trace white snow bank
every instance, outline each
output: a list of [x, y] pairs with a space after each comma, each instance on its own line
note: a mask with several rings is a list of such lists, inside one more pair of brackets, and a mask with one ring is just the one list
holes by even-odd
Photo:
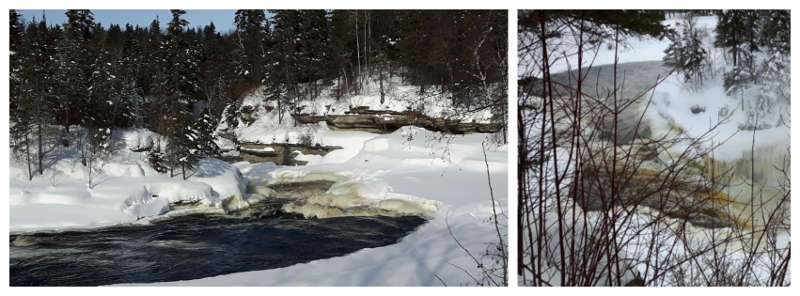
[[[473, 255], [495, 250], [496, 234], [490, 219], [492, 210], [483, 153], [481, 145], [489, 136], [484, 134], [446, 135], [414, 127], [405, 127], [391, 134], [354, 137], [352, 133], [344, 133], [342, 137], [354, 141], [350, 146], [359, 148], [348, 158], [330, 153], [312, 165], [300, 167], [275, 167], [258, 164], [252, 170], [242, 169], [248, 179], [253, 172], [269, 173], [269, 181], [274, 179], [305, 181], [316, 180], [329, 180], [338, 182], [329, 192], [344, 195], [355, 188], [361, 198], [330, 201], [344, 205], [355, 205], [361, 202], [371, 202], [386, 210], [403, 211], [409, 204], [429, 210], [431, 220], [396, 244], [380, 248], [366, 249], [340, 257], [314, 261], [278, 269], [238, 273], [188, 281], [160, 283], [154, 285], [276, 285], [297, 286], [364, 285], [375, 286], [398, 285], [441, 285], [437, 276], [449, 285], [476, 285], [458, 266], [475, 275], [481, 274], [470, 257], [461, 249], [450, 235], [448, 228]], [[507, 213], [507, 146], [487, 145], [486, 153], [498, 212]], [[339, 132], [333, 132], [330, 137], [335, 137]]]
[[[174, 178], [155, 172], [146, 160], [146, 153], [130, 150], [149, 146], [161, 136], [144, 129], [114, 130], [113, 137], [117, 143], [121, 143], [109, 158], [99, 163], [99, 170], [92, 172], [92, 187], [88, 185], [89, 171], [80, 161], [78, 154], [69, 150], [61, 151], [43, 175], [37, 175], [29, 182], [25, 165], [12, 157], [10, 163], [10, 197], [11, 213], [9, 226], [12, 231], [25, 231], [71, 227], [94, 227], [135, 221], [140, 218], [161, 215], [169, 209], [169, 203], [180, 201], [195, 201], [208, 207], [219, 207], [222, 200], [232, 196], [241, 195], [245, 192], [246, 181], [236, 167], [219, 160], [210, 158], [201, 159], [196, 165], [193, 176], [183, 181], [179, 175]], [[70, 131], [77, 132], [80, 128], [74, 127]]]
[[217, 195], [217, 198], [225, 199], [232, 196], [243, 196], [245, 192], [247, 182], [238, 169], [234, 166], [221, 160], [213, 158], [203, 158], [195, 165], [193, 175], [188, 180], [209, 185]]

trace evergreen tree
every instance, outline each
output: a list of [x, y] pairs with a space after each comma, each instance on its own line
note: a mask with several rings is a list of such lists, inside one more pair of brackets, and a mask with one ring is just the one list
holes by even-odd
[[[25, 36], [24, 34], [25, 28], [20, 15], [17, 11], [12, 9], [9, 16], [10, 22], [10, 49], [9, 65], [10, 69], [9, 75], [10, 81], [10, 102], [12, 130], [14, 124], [18, 122], [19, 118], [15, 118], [15, 112], [20, 105], [23, 77], [22, 78], [23, 65], [25, 55], [22, 45]], [[12, 140], [16, 139], [12, 132]]]
[[[784, 66], [773, 63], [783, 60], [777, 56], [789, 54], [789, 16], [787, 11], [773, 10], [727, 10], [718, 12], [718, 22], [715, 30], [716, 34], [715, 47], [727, 48], [733, 60], [733, 67], [724, 74], [724, 86], [729, 95], [734, 95], [743, 91], [751, 86], [766, 83], [763, 79], [775, 79], [776, 72], [783, 72]], [[759, 63], [759, 59], [755, 56], [758, 51], [769, 57]]]
[[29, 181], [33, 178], [32, 142], [30, 138], [32, 129], [31, 118], [34, 107], [30, 98], [33, 93], [33, 89], [28, 81], [29, 76], [26, 70], [30, 67], [33, 60], [31, 53], [33, 44], [25, 32], [25, 26], [16, 10], [10, 10], [10, 92], [10, 117], [9, 132], [12, 153], [19, 159], [24, 159], [27, 167]]
[[90, 75], [86, 92], [85, 101], [80, 102], [81, 110], [81, 125], [85, 131], [78, 146], [80, 150], [83, 163], [88, 169], [88, 184], [90, 188], [94, 186], [93, 179], [101, 170], [103, 160], [107, 159], [113, 151], [111, 128], [114, 115], [114, 100], [119, 97], [120, 81], [113, 73], [115, 62], [107, 49], [97, 45], [97, 55], [94, 61], [90, 66], [93, 70]]
[[252, 82], [260, 82], [264, 74], [264, 60], [266, 53], [267, 38], [269, 31], [265, 15], [263, 10], [238, 10], [235, 14], [235, 20], [236, 28], [234, 32], [234, 36], [237, 46], [235, 54], [236, 58], [236, 66], [237, 74], [246, 80]]
[[164, 79], [163, 74], [167, 71], [161, 67], [165, 64], [163, 58], [164, 51], [162, 47], [163, 37], [161, 32], [159, 19], [157, 18], [152, 21], [149, 27], [147, 39], [144, 43], [145, 51], [144, 60], [141, 66], [143, 75], [140, 79], [140, 84], [144, 91], [144, 95], [149, 95], [152, 93], [156, 93], [163, 90], [158, 89]]
[[267, 101], [275, 102], [279, 118], [279, 123], [282, 123], [285, 112], [291, 109], [291, 106], [299, 96], [299, 75], [301, 68], [301, 48], [300, 39], [296, 34], [301, 31], [301, 16], [299, 11], [295, 10], [280, 10], [271, 12], [273, 15], [273, 29], [271, 39], [280, 41], [273, 47], [267, 60], [269, 75], [263, 80], [264, 84], [264, 96]]
[[163, 102], [162, 107], [166, 109], [166, 113], [163, 119], [165, 128], [165, 133], [168, 139], [166, 154], [167, 162], [170, 167], [170, 175], [175, 176], [175, 169], [180, 169], [182, 177], [186, 179], [190, 176], [186, 174], [192, 169], [197, 160], [195, 149], [196, 145], [195, 141], [197, 137], [192, 127], [193, 118], [192, 111], [199, 90], [198, 81], [199, 67], [197, 63], [198, 51], [185, 36], [184, 28], [188, 25], [188, 21], [180, 17], [186, 12], [182, 10], [171, 10], [173, 17], [170, 23], [162, 46], [164, 54], [162, 69], [168, 70], [164, 73], [165, 79], [163, 84], [159, 87]]
[[778, 53], [785, 55], [789, 55], [791, 42], [790, 39], [790, 11], [786, 10], [765, 10], [759, 12], [758, 24], [761, 28], [759, 44], [769, 52]]
[[126, 29], [124, 35], [124, 45], [121, 56], [118, 69], [115, 75], [121, 80], [119, 86], [119, 93], [112, 113], [115, 117], [113, 121], [113, 126], [125, 127], [130, 126], [144, 128], [147, 114], [143, 93], [143, 88], [139, 85], [138, 78], [141, 75], [142, 67], [146, 60], [145, 54], [140, 42], [133, 36], [134, 32], [132, 25], [126, 25]]
[[337, 81], [336, 95], [337, 99], [347, 93], [355, 90], [354, 83], [355, 75], [355, 71], [353, 67], [353, 61], [355, 54], [352, 49], [356, 47], [356, 41], [353, 35], [353, 11], [335, 10], [330, 13], [330, 21], [329, 28], [330, 40], [328, 44], [326, 57], [328, 57], [326, 71], [330, 77], [336, 77]]
[[[19, 129], [13, 132], [25, 135], [26, 158], [30, 161], [31, 157], [36, 160], [37, 172], [41, 175], [44, 169], [44, 159], [48, 151], [52, 134], [49, 127], [54, 121], [50, 112], [53, 108], [57, 89], [54, 68], [55, 40], [48, 30], [46, 21], [44, 20], [30, 23], [25, 33], [25, 50], [20, 72], [21, 84], [19, 103], [18, 107], [22, 110], [16, 118]], [[31, 156], [30, 145], [36, 145], [34, 152], [35, 157]], [[27, 139], [29, 134], [34, 139]]]
[[206, 108], [194, 122], [192, 130], [196, 133], [196, 137], [195, 141], [196, 145], [196, 153], [197, 157], [210, 157], [219, 156], [222, 152], [214, 140], [214, 134], [218, 121], [210, 112], [210, 109]]
[[206, 102], [206, 106], [211, 114], [219, 116], [226, 105], [231, 101], [231, 97], [227, 90], [229, 82], [233, 80], [235, 76], [232, 71], [232, 67], [227, 54], [225, 44], [225, 39], [217, 32], [213, 22], [203, 28], [203, 42], [200, 63], [202, 94], [203, 92]]
[[93, 66], [97, 56], [97, 49], [93, 41], [93, 31], [95, 27], [92, 11], [86, 10], [67, 10], [68, 22], [65, 26], [64, 35], [60, 42], [58, 75], [60, 84], [61, 104], [60, 108], [63, 112], [62, 123], [68, 133], [69, 125], [74, 123], [85, 124], [85, 120], [80, 116], [88, 113], [86, 109], [91, 107], [85, 104], [91, 101], [88, 95], [91, 87], [90, 80], [94, 71]]
[[670, 45], [665, 51], [665, 55], [663, 59], [666, 65], [675, 68], [678, 72], [683, 74], [684, 82], [690, 82], [694, 88], [698, 88], [702, 87], [705, 73], [705, 69], [709, 66], [708, 59], [708, 52], [703, 46], [702, 39], [705, 37], [705, 33], [696, 27], [693, 13], [686, 13], [683, 22], [679, 25], [683, 27], [680, 33], [669, 35], [671, 41]]
[[300, 10], [299, 15], [300, 26], [295, 27], [294, 35], [300, 39], [296, 48], [296, 55], [295, 60], [299, 62], [297, 66], [297, 71], [298, 81], [306, 83], [306, 88], [304, 92], [309, 99], [317, 96], [319, 90], [316, 84], [321, 80], [325, 80], [326, 67], [326, 49], [328, 41], [328, 23], [325, 10]]
[[727, 48], [732, 57], [734, 67], [739, 66], [741, 60], [741, 56], [746, 53], [744, 49], [746, 42], [746, 36], [752, 36], [752, 27], [747, 27], [748, 12], [744, 10], [727, 10], [717, 12], [718, 22], [715, 31], [716, 35], [714, 45], [720, 48]]

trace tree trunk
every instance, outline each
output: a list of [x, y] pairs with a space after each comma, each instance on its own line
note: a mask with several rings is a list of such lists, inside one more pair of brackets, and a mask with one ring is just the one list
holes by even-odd
[[383, 83], [383, 72], [379, 70], [379, 75], [380, 93], [380, 103], [383, 104], [384, 104], [385, 100], [385, 95]]
[[355, 34], [356, 38], [357, 58], [358, 80], [359, 78], [359, 88], [360, 88], [362, 72], [361, 74], [361, 61], [360, 48], [358, 32], [358, 11], [356, 11], [355, 14], [355, 27], [356, 31]]
[[27, 133], [26, 131], [25, 138], [26, 161], [27, 161], [29, 181], [32, 180], [33, 176], [32, 166], [30, 152], [30, 147], [29, 138]]
[[277, 99], [277, 107], [279, 122], [279, 126], [282, 122], [283, 113], [282, 110], [282, 106], [281, 102], [282, 100], [280, 96]]
[[93, 159], [89, 158], [88, 165], [88, 186], [91, 190], [92, 186], [93, 188], [92, 183], [92, 160]]
[[37, 128], [38, 136], [38, 166], [39, 174], [43, 176], [43, 160], [44, 156], [43, 149], [43, 130], [41, 122], [38, 125], [38, 130]]

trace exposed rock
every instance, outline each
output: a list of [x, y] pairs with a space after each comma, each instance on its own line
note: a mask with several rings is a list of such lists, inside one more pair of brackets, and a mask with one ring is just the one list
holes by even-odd
[[238, 211], [249, 207], [249, 203], [240, 195], [236, 194], [222, 201], [222, 207], [226, 213]]
[[247, 189], [249, 190], [248, 191], [253, 193], [250, 198], [251, 200], [257, 198], [259, 197], [255, 197], [252, 195], [258, 195], [264, 198], [267, 198], [272, 197], [275, 192], [273, 189], [267, 186], [261, 185], [250, 186], [252, 187]]
[[12, 245], [16, 247], [23, 247], [32, 246], [37, 244], [37, 242], [35, 238], [31, 236], [19, 235], [12, 241]]
[[498, 124], [471, 123], [441, 118], [433, 118], [412, 110], [401, 112], [385, 110], [371, 110], [364, 106], [356, 107], [348, 111], [343, 115], [329, 115], [323, 116], [312, 114], [292, 114], [293, 118], [299, 123], [304, 124], [313, 123], [326, 122], [329, 128], [334, 129], [345, 129], [358, 130], [377, 133], [390, 133], [404, 126], [416, 126], [430, 130], [453, 134], [482, 133], [493, 133], [502, 130], [502, 125]]
[[252, 114], [255, 110], [256, 109], [252, 106], [246, 105], [240, 109], [240, 119], [245, 123], [248, 125], [253, 124], [251, 123], [255, 122], [256, 118], [253, 117]]
[[696, 114], [701, 113], [706, 111], [704, 106], [696, 105], [694, 105], [690, 107], [690, 111], [694, 114]]
[[[291, 115], [298, 124], [311, 124], [325, 122], [331, 130], [357, 130], [375, 133], [391, 133], [404, 126], [416, 126], [430, 130], [453, 134], [482, 133], [494, 133], [502, 130], [502, 124], [471, 123], [441, 118], [431, 118], [411, 109], [402, 112], [386, 110], [372, 110], [365, 106], [357, 106], [340, 115], [324, 115], [295, 113]], [[220, 131], [217, 136], [233, 141], [240, 155], [236, 156], [227, 155], [222, 157], [227, 162], [246, 161], [255, 163], [260, 162], [273, 162], [279, 165], [305, 165], [306, 161], [300, 161], [295, 159], [299, 154], [324, 156], [330, 151], [343, 148], [336, 146], [327, 146], [302, 144], [285, 144], [277, 143], [267, 144], [244, 142], [239, 141], [235, 135], [229, 131]], [[246, 106], [241, 109], [240, 119], [247, 124], [252, 124], [256, 119], [251, 115], [255, 110]]]
[[328, 191], [335, 182], [324, 180], [317, 180], [313, 181], [298, 182], [284, 183], [279, 183], [267, 185], [269, 189], [273, 190], [272, 197], [286, 199], [294, 199], [307, 198], [316, 195], [320, 195]]
[[343, 148], [338, 146], [331, 146], [313, 145], [313, 146], [298, 144], [260, 144], [256, 143], [242, 142], [239, 148], [239, 158], [253, 163], [262, 162], [273, 162], [279, 165], [305, 165], [306, 161], [301, 161], [294, 159], [301, 153], [307, 155], [319, 155], [323, 156], [331, 151]]
[[170, 211], [175, 210], [187, 209], [196, 208], [199, 204], [200, 206], [200, 200], [180, 200], [178, 201], [169, 203], [169, 209]]

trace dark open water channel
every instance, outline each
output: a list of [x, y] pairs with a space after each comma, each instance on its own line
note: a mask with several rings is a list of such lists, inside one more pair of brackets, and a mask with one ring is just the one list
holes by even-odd
[[187, 280], [238, 272], [278, 268], [319, 259], [340, 256], [365, 248], [381, 247], [395, 243], [424, 223], [424, 219], [415, 216], [401, 217], [348, 217], [321, 219], [305, 219], [295, 215], [278, 214], [265, 217], [251, 217], [239, 218], [227, 216], [187, 215], [145, 225], [117, 226], [85, 231], [45, 232], [10, 235], [10, 285], [15, 286], [44, 285], [49, 286], [83, 286]]

